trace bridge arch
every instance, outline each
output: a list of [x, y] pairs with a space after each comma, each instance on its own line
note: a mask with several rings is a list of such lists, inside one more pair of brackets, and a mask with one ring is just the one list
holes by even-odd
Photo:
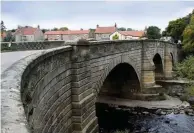
[[130, 96], [129, 95], [133, 94], [134, 92], [138, 92], [140, 88], [140, 83], [137, 74], [135, 70], [130, 64], [126, 63], [121, 63], [117, 65], [116, 65], [109, 73], [104, 81], [99, 93], [99, 95], [103, 95], [110, 96], [126, 98]]
[[133, 59], [128, 56], [125, 55], [123, 56], [122, 57], [118, 59], [119, 58], [113, 58], [109, 63], [107, 67], [105, 67], [104, 71], [102, 73], [100, 78], [93, 87], [94, 93], [96, 96], [97, 98], [98, 92], [99, 94], [101, 87], [102, 89], [103, 84], [107, 77], [111, 72], [112, 70], [121, 64], [125, 64], [126, 65], [127, 63], [128, 67], [132, 67], [130, 69], [132, 69], [133, 67], [133, 69], [137, 76], [137, 78], [140, 84], [141, 82], [141, 76], [140, 78], [141, 73], [138, 66], [137, 61]]
[[153, 58], [153, 62], [155, 66], [155, 70], [154, 68], [155, 74], [155, 79], [158, 79], [163, 77], [164, 70], [163, 66], [162, 57], [161, 58], [160, 54], [156, 53]]

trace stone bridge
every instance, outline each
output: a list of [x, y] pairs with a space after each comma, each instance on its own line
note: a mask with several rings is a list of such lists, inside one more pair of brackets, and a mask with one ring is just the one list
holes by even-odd
[[158, 78], [163, 78], [168, 79], [172, 78], [172, 67], [174, 62], [177, 62], [177, 48], [175, 44], [154, 40], [133, 40], [103, 41], [101, 42], [80, 40], [76, 43], [72, 43], [65, 46], [46, 50], [27, 57], [17, 62], [8, 69], [2, 73], [1, 96], [2, 103], [1, 107], [2, 111], [2, 126], [1, 131], [4, 133], [66, 133], [94, 133], [98, 131], [98, 119], [96, 116], [95, 104], [99, 95], [109, 95], [117, 97], [117, 96], [126, 98], [134, 92], [141, 93], [155, 86], [155, 80]]

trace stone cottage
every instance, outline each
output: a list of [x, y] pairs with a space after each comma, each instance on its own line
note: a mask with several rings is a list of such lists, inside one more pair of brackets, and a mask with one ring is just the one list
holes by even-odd
[[16, 42], [27, 41], [40, 41], [44, 40], [44, 35], [39, 26], [36, 28], [34, 28], [30, 26], [21, 27], [19, 26], [17, 30], [16, 30], [14, 34], [15, 36], [15, 40]]
[[81, 29], [79, 30], [75, 30], [59, 31], [49, 31], [45, 32], [44, 37], [46, 38], [44, 39], [51, 40], [59, 40], [72, 41], [76, 41], [80, 39], [88, 39], [89, 37], [89, 30], [85, 30]]
[[116, 22], [114, 26], [105, 27], [101, 27], [98, 25], [96, 26], [95, 35], [95, 39], [98, 40], [110, 40], [110, 35], [114, 33], [117, 29], [117, 25]]

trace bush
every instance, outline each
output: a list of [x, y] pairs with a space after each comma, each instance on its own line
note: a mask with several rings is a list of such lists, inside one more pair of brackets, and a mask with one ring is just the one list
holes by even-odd
[[180, 63], [176, 64], [175, 68], [176, 72], [179, 77], [186, 78], [192, 80], [194, 80], [194, 56], [190, 56], [185, 59]]
[[[176, 68], [176, 71], [177, 75], [183, 78], [186, 78], [190, 80], [194, 80], [194, 56], [190, 56], [188, 57], [180, 63], [177, 64], [175, 68]], [[188, 100], [189, 97], [194, 96], [194, 83], [192, 83], [187, 86], [186, 87], [186, 92], [181, 98], [181, 100]]]

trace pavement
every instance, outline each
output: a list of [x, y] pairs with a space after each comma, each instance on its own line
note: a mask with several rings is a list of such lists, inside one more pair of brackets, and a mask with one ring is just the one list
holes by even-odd
[[43, 51], [44, 50], [32, 50], [30, 51], [24, 51], [10, 52], [0, 53], [1, 55], [1, 73], [11, 66], [13, 64], [21, 59], [26, 57], [32, 54]]

